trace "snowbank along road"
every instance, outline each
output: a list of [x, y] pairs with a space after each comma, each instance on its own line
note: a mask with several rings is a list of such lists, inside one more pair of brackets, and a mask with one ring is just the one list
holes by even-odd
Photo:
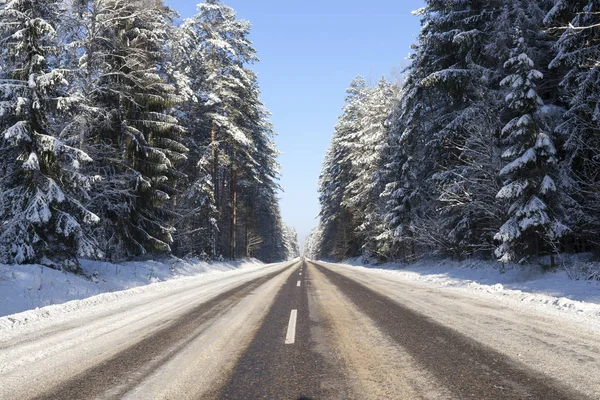
[[571, 321], [514, 310], [463, 295], [440, 292], [414, 283], [393, 282], [365, 271], [321, 262], [295, 262], [274, 265], [210, 282], [189, 280], [179, 288], [118, 300], [99, 308], [77, 310], [66, 317], [41, 319], [0, 330], [0, 399], [499, 399], [600, 399], [600, 345], [598, 333]]

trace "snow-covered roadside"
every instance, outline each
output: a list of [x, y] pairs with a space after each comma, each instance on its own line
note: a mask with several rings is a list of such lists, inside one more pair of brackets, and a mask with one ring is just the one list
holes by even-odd
[[410, 265], [389, 263], [375, 266], [364, 266], [360, 260], [349, 260], [342, 265], [371, 274], [376, 274], [389, 280], [423, 285], [433, 288], [458, 292], [469, 295], [480, 296], [509, 307], [532, 311], [540, 311], [589, 323], [600, 328], [600, 280], [578, 280], [570, 279], [569, 275], [563, 268], [553, 272], [544, 272], [541, 267], [531, 266], [507, 265], [501, 273], [498, 263], [475, 260], [469, 260], [461, 262], [449, 260], [422, 260]]
[[[82, 268], [92, 279], [36, 265], [0, 265], [0, 317], [40, 308], [38, 312], [41, 315], [59, 311], [64, 312], [68, 309], [76, 309], [88, 304], [108, 301], [150, 291], [160, 291], [170, 288], [173, 284], [163, 284], [167, 281], [180, 281], [191, 277], [209, 280], [219, 279], [221, 277], [264, 268], [265, 264], [253, 259], [234, 262], [205, 262], [196, 260], [184, 261], [176, 259], [167, 259], [159, 261], [139, 261], [120, 264], [92, 261], [82, 261]], [[66, 303], [70, 303], [62, 307], [53, 306]]]

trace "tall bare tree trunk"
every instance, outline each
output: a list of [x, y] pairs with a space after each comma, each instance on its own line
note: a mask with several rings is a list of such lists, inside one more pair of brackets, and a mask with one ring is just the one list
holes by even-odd
[[237, 175], [232, 161], [231, 174], [231, 186], [232, 208], [230, 236], [231, 257], [234, 261], [236, 258], [236, 239], [237, 217]]
[[[218, 150], [216, 142], [217, 134], [217, 128], [213, 119], [211, 123], [211, 143], [210, 141], [212, 160], [212, 177], [215, 206], [220, 210], [220, 206], [218, 174]], [[212, 245], [212, 256], [216, 258], [218, 250], [221, 246], [217, 244], [220, 240], [220, 236], [218, 228], [221, 216], [219, 212], [219, 222], [216, 227], [211, 224], [210, 231], [211, 229]], [[215, 51], [213, 46], [211, 59], [213, 75], [215, 71]], [[215, 114], [218, 110], [217, 105], [215, 105]]]
[[251, 257], [249, 244], [250, 228], [250, 202], [248, 201], [246, 205], [245, 218], [246, 223], [245, 224], [245, 249], [246, 257], [249, 258]]

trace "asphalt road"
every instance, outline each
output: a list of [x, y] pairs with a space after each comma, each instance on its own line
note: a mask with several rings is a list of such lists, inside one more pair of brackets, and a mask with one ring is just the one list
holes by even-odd
[[424, 368], [428, 371], [446, 388], [451, 392], [454, 398], [465, 399], [557, 399], [570, 400], [581, 399], [585, 397], [559, 384], [549, 377], [536, 373], [495, 351], [385, 297], [353, 280], [316, 264], [312, 264], [346, 295], [354, 305], [368, 316], [399, 346], [403, 348]]
[[[308, 296], [310, 280], [306, 279], [308, 275], [306, 264], [300, 263], [281, 289], [257, 334], [224, 386], [217, 393], [211, 394], [206, 398], [235, 399], [326, 399], [336, 396], [334, 387], [329, 388], [320, 384], [327, 380], [341, 383], [342, 376], [336, 376], [336, 370], [329, 368], [322, 356], [313, 350], [316, 344], [311, 337], [311, 324], [319, 324], [319, 321], [311, 321]], [[296, 321], [294, 326], [292, 318]]]
[[[476, 329], [487, 315], [472, 307], [472, 325], [457, 330], [425, 310], [415, 309], [414, 304], [404, 303], [374, 284], [338, 267], [323, 263], [297, 262], [234, 285], [165, 318], [158, 316], [139, 328], [146, 333], [133, 335], [130, 342], [116, 329], [107, 333], [104, 342], [120, 349], [73, 373], [62, 375], [42, 372], [2, 392], [2, 380], [27, 375], [27, 362], [14, 368], [0, 366], [0, 399], [122, 399], [272, 399], [276, 400], [343, 399], [508, 399], [572, 400], [600, 398], [600, 377], [573, 381], [570, 376], [555, 373], [570, 365], [561, 358], [553, 359], [552, 353], [559, 354], [561, 348], [543, 340], [546, 334], [515, 322], [500, 322], [487, 328], [507, 332], [507, 326], [531, 337], [537, 334], [537, 343], [519, 342], [523, 352], [536, 346], [547, 346], [549, 355], [542, 365], [516, 356], [511, 351], [500, 349]], [[439, 296], [413, 288], [402, 288], [405, 295], [427, 302], [426, 296], [431, 296], [431, 302], [439, 301]], [[582, 334], [580, 340], [591, 355], [598, 350], [592, 338]], [[61, 331], [56, 328], [39, 336], [45, 340]], [[587, 374], [597, 374], [596, 365], [585, 369]], [[579, 360], [580, 356], [569, 346], [571, 357]], [[486, 304], [483, 309], [502, 312]], [[36, 342], [23, 340], [23, 347]], [[54, 363], [58, 369], [61, 364], [58, 358]], [[74, 358], [78, 350], [73, 346]]]
[[214, 319], [262, 284], [272, 278], [279, 273], [273, 273], [261, 278], [258, 278], [223, 293], [200, 305], [173, 321], [169, 321], [161, 328], [116, 355], [62, 383], [52, 390], [34, 398], [38, 400], [63, 399], [95, 399], [109, 393], [111, 398], [121, 398], [144, 379], [172, 357], [176, 353], [183, 350], [191, 342], [200, 336]]

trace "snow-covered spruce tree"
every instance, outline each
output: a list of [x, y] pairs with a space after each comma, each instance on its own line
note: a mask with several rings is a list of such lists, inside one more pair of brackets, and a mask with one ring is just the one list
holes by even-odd
[[367, 258], [383, 259], [387, 256], [378, 252], [378, 239], [385, 229], [382, 220], [382, 208], [384, 204], [380, 201], [380, 194], [383, 190], [382, 167], [381, 157], [388, 133], [387, 120], [394, 104], [397, 90], [383, 77], [375, 87], [368, 90], [364, 99], [363, 111], [356, 122], [358, 131], [356, 139], [345, 143], [349, 151], [349, 158], [353, 180], [349, 182], [345, 189], [343, 205], [350, 209], [358, 226], [355, 233], [362, 244], [362, 254]]
[[384, 168], [386, 175], [386, 186], [381, 195], [382, 201], [386, 202], [384, 221], [387, 226], [389, 255], [390, 259], [399, 259], [405, 261], [414, 260], [416, 256], [416, 245], [415, 234], [412, 221], [420, 216], [413, 209], [423, 201], [432, 201], [431, 188], [427, 187], [428, 182], [424, 180], [426, 169], [421, 167], [419, 163], [427, 163], [432, 168], [424, 138], [420, 133], [427, 131], [432, 118], [427, 118], [431, 109], [421, 101], [423, 93], [418, 89], [418, 78], [415, 72], [410, 72], [399, 96], [400, 102], [391, 117], [392, 124], [386, 145], [386, 149], [382, 155]]
[[58, 54], [62, 49], [56, 39], [56, 28], [61, 16], [60, 2], [56, 1], [15, 0], [0, 2], [0, 34], [2, 42], [0, 82], [0, 123], [2, 134], [0, 142], [0, 259], [4, 262], [13, 263], [38, 262], [46, 258], [61, 259], [78, 257], [94, 257], [100, 255], [95, 242], [87, 234], [84, 225], [98, 222], [98, 217], [84, 206], [81, 200], [87, 198], [92, 179], [81, 172], [82, 165], [92, 160], [85, 152], [73, 146], [62, 133], [73, 99], [66, 94], [68, 71], [62, 68]]
[[326, 259], [332, 258], [339, 260], [344, 258], [358, 256], [362, 245], [356, 234], [358, 224], [355, 219], [351, 209], [346, 201], [346, 188], [355, 178], [352, 167], [353, 147], [359, 143], [360, 121], [364, 112], [365, 100], [369, 89], [363, 77], [357, 77], [351, 83], [347, 91], [346, 104], [336, 126], [333, 138], [324, 160], [321, 174], [319, 180], [319, 200], [321, 205], [320, 220], [319, 253], [316, 257]]
[[320, 242], [321, 242], [320, 237], [320, 226], [312, 229], [309, 234], [305, 239], [304, 250], [302, 254], [305, 257], [312, 260], [317, 260], [319, 251], [318, 247]]
[[556, 150], [552, 134], [547, 131], [539, 116], [539, 110], [544, 104], [537, 92], [535, 82], [543, 78], [542, 74], [534, 68], [534, 63], [528, 54], [529, 50], [521, 31], [517, 29], [514, 48], [510, 57], [504, 66], [511, 72], [501, 83], [510, 89], [506, 99], [508, 107], [514, 111], [514, 118], [507, 123], [502, 132], [506, 146], [503, 156], [509, 163], [499, 172], [504, 181], [504, 185], [497, 194], [497, 198], [504, 199], [510, 203], [507, 219], [495, 237], [502, 244], [496, 249], [496, 254], [502, 262], [522, 259], [523, 256], [540, 254], [544, 250], [553, 251], [552, 245], [568, 231], [562, 220], [562, 212], [557, 193], [559, 187], [556, 181]]
[[198, 36], [194, 19], [187, 19], [175, 29], [168, 43], [172, 62], [175, 70], [185, 81], [191, 92], [190, 98], [175, 108], [175, 115], [187, 131], [181, 141], [189, 150], [186, 160], [177, 167], [185, 176], [178, 180], [177, 191], [174, 200], [174, 210], [178, 216], [175, 221], [176, 232], [174, 236], [173, 252], [179, 256], [194, 256], [215, 259], [217, 255], [217, 223], [218, 211], [215, 205], [215, 188], [212, 178], [213, 163], [210, 145], [211, 126], [205, 113], [211, 112], [211, 108], [206, 106], [207, 96], [205, 85], [209, 75], [210, 69], [203, 50], [203, 44]]
[[460, 164], [451, 170], [437, 175], [445, 181], [438, 187], [441, 206], [439, 210], [442, 219], [449, 222], [447, 235], [455, 245], [454, 256], [460, 259], [475, 254], [490, 256], [495, 248], [493, 237], [503, 222], [502, 219], [505, 213], [505, 202], [497, 199], [496, 195], [501, 187], [501, 181], [498, 177], [498, 173], [502, 165], [500, 150], [497, 144], [497, 134], [498, 120], [495, 107], [486, 112], [483, 107], [478, 110], [480, 114], [462, 127], [469, 134], [463, 145], [460, 157]]
[[546, 0], [551, 3], [544, 18], [544, 24], [553, 32], [557, 33], [559, 38], [564, 29], [573, 19], [578, 13], [582, 11], [586, 4], [588, 4], [590, 0]]
[[[498, 140], [505, 116], [505, 89], [499, 84], [506, 75], [504, 64], [509, 55], [515, 25], [522, 15], [527, 15], [527, 24], [531, 31], [540, 31], [544, 13], [540, 6], [545, 1], [530, 1], [512, 0], [501, 2], [489, 2], [485, 7], [487, 16], [478, 29], [479, 34], [473, 34], [461, 28], [454, 41], [461, 45], [460, 52], [467, 55], [462, 63], [469, 69], [473, 80], [466, 88], [469, 94], [465, 106], [443, 130], [449, 139], [444, 146], [457, 154], [456, 162], [445, 165], [433, 176], [439, 196], [440, 205], [437, 209], [440, 215], [440, 222], [445, 228], [439, 241], [458, 259], [474, 254], [486, 256], [492, 255], [495, 247], [494, 237], [503, 222], [505, 203], [495, 197], [502, 183], [497, 175], [502, 167]], [[547, 49], [541, 34], [532, 34], [536, 44], [535, 57]], [[471, 49], [471, 53], [465, 51]]]
[[470, 1], [446, 1], [430, 0], [418, 13], [422, 18], [422, 28], [398, 107], [394, 115], [389, 148], [398, 150], [387, 155], [385, 163], [396, 170], [391, 176], [385, 195], [389, 210], [386, 219], [397, 236], [395, 240], [399, 254], [413, 253], [421, 247], [428, 252], [435, 251], [459, 256], [471, 252], [471, 240], [478, 242], [492, 239], [479, 237], [479, 233], [470, 234], [471, 227], [481, 226], [490, 222], [480, 213], [439, 213], [446, 205], [442, 195], [449, 186], [463, 184], [471, 178], [461, 175], [465, 167], [464, 153], [471, 136], [480, 134], [468, 127], [481, 127], [489, 121], [487, 110], [488, 97], [493, 96], [487, 89], [497, 78], [494, 70], [498, 63], [489, 53], [487, 45], [492, 38], [494, 22], [501, 11], [501, 2], [492, 0]]
[[568, 109], [564, 116], [564, 120], [556, 129], [557, 136], [564, 141], [563, 150], [565, 154], [564, 160], [561, 164], [562, 177], [569, 194], [575, 201], [568, 214], [572, 217], [571, 228], [577, 238], [566, 250], [587, 251], [592, 246], [596, 251], [600, 250], [598, 235], [600, 231], [600, 157], [600, 107], [598, 101], [600, 94], [600, 68], [598, 61], [600, 54], [600, 1], [594, 0], [575, 2], [559, 1], [545, 19], [548, 27], [556, 27], [569, 24], [568, 28], [559, 30], [562, 34], [555, 44], [557, 55], [549, 67], [564, 74], [560, 86], [561, 97], [566, 102]]
[[297, 233], [296, 229], [292, 227], [286, 226], [286, 240], [287, 258], [292, 259], [300, 256], [300, 247]]
[[103, 184], [94, 194], [91, 206], [105, 220], [96, 234], [100, 237], [106, 254], [113, 259], [144, 254], [148, 252], [169, 252], [174, 228], [170, 225], [174, 217], [166, 205], [172, 192], [171, 177], [175, 174], [174, 163], [185, 160], [186, 147], [180, 143], [180, 137], [184, 131], [176, 119], [167, 112], [182, 99], [175, 86], [169, 83], [165, 64], [165, 43], [172, 12], [158, 0], [91, 0], [84, 18], [86, 34], [80, 46], [84, 54], [81, 60], [81, 71], [85, 78], [82, 86], [87, 98], [86, 113], [82, 119], [89, 132], [85, 145], [95, 160], [93, 170], [103, 177]]
[[[398, 253], [399, 247], [396, 238], [401, 236], [394, 233], [396, 233], [392, 226], [397, 227], [395, 216], [403, 214], [397, 209], [397, 205], [392, 198], [396, 187], [401, 184], [400, 180], [401, 176], [400, 166], [398, 162], [400, 158], [398, 146], [392, 145], [397, 138], [388, 133], [387, 139], [383, 146], [381, 157], [382, 168], [378, 175], [378, 179], [383, 188], [379, 196], [380, 212], [378, 229], [379, 234], [376, 239], [376, 252], [382, 255], [389, 260], [394, 261], [401, 257]], [[393, 119], [392, 115], [389, 120]]]

